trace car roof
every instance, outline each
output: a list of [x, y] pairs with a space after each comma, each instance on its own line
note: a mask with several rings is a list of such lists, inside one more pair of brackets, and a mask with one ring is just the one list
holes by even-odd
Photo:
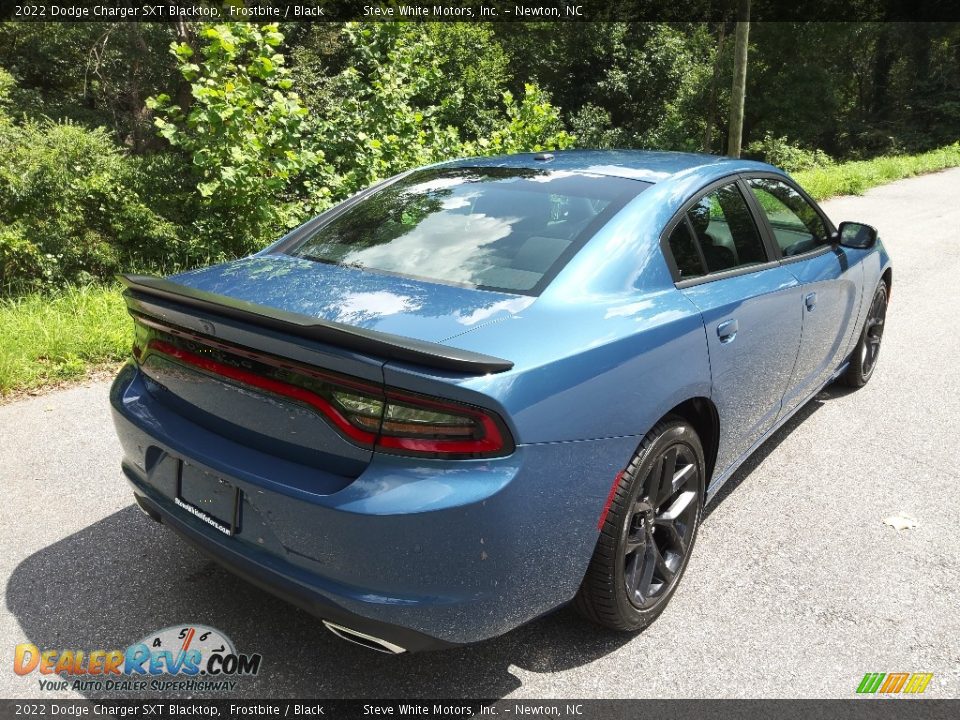
[[[552, 171], [581, 172], [625, 178], [654, 183], [665, 180], [679, 173], [701, 169], [709, 170], [712, 175], [754, 170], [780, 172], [777, 168], [764, 163], [701, 153], [641, 150], [567, 150], [542, 153], [528, 153], [459, 159], [439, 164], [448, 167], [506, 167], [548, 169]], [[550, 156], [549, 160], [542, 158]]]

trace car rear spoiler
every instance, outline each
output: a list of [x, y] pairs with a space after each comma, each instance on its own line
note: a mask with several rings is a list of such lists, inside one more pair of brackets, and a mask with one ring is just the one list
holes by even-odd
[[502, 372], [513, 368], [513, 362], [496, 357], [431, 342], [423, 341], [319, 319], [196, 289], [154, 276], [125, 274], [118, 277], [126, 287], [123, 295], [130, 311], [153, 313], [142, 305], [154, 300], [168, 301], [197, 310], [310, 340], [318, 341], [386, 359], [406, 362], [428, 367], [476, 375]]

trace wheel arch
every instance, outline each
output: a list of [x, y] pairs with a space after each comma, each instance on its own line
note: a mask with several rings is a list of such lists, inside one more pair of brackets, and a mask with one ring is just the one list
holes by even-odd
[[709, 487], [715, 468], [716, 459], [718, 455], [720, 432], [720, 425], [719, 414], [715, 405], [709, 397], [697, 396], [688, 399], [674, 406], [664, 417], [672, 415], [681, 417], [689, 423], [697, 433], [703, 446], [706, 465], [705, 485]]

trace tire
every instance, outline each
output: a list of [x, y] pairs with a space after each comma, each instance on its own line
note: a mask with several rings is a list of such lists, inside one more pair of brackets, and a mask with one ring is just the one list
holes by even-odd
[[848, 368], [842, 377], [843, 384], [852, 388], [860, 388], [868, 383], [876, 367], [884, 328], [887, 305], [887, 286], [882, 280], [876, 290], [865, 320], [858, 342], [852, 354]]
[[[669, 417], [654, 426], [646, 435], [618, 482], [591, 561], [574, 601], [575, 608], [588, 620], [610, 629], [622, 631], [638, 631], [650, 625], [666, 607], [682, 576], [693, 548], [702, 514], [705, 483], [705, 463], [701, 441], [690, 424], [678, 417]], [[663, 480], [669, 476], [671, 482], [668, 490]], [[673, 521], [668, 521], [670, 514], [678, 515]]]

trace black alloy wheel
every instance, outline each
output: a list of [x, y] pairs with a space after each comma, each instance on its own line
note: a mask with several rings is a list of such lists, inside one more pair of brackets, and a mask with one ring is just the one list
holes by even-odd
[[629, 599], [640, 609], [650, 609], [671, 588], [684, 564], [698, 518], [699, 488], [701, 480], [696, 458], [688, 445], [678, 443], [667, 448], [653, 465], [643, 485], [641, 496], [632, 504], [630, 521], [624, 526], [626, 535], [623, 542], [624, 556], [624, 584]]
[[884, 327], [886, 312], [886, 296], [885, 287], [881, 289], [875, 296], [866, 320], [864, 335], [865, 341], [862, 351], [861, 367], [865, 376], [872, 374], [879, 354]]
[[876, 367], [884, 331], [887, 311], [888, 291], [885, 282], [881, 281], [876, 290], [865, 320], [860, 339], [851, 357], [849, 366], [843, 378], [845, 383], [851, 387], [858, 388], [864, 386], [870, 379]]
[[692, 426], [684, 419], [671, 416], [659, 422], [647, 433], [627, 467], [619, 477], [589, 566], [574, 603], [577, 610], [589, 620], [614, 630], [633, 631], [645, 628], [664, 610], [686, 567], [695, 541], [702, 510], [706, 479], [704, 455], [700, 440]]

